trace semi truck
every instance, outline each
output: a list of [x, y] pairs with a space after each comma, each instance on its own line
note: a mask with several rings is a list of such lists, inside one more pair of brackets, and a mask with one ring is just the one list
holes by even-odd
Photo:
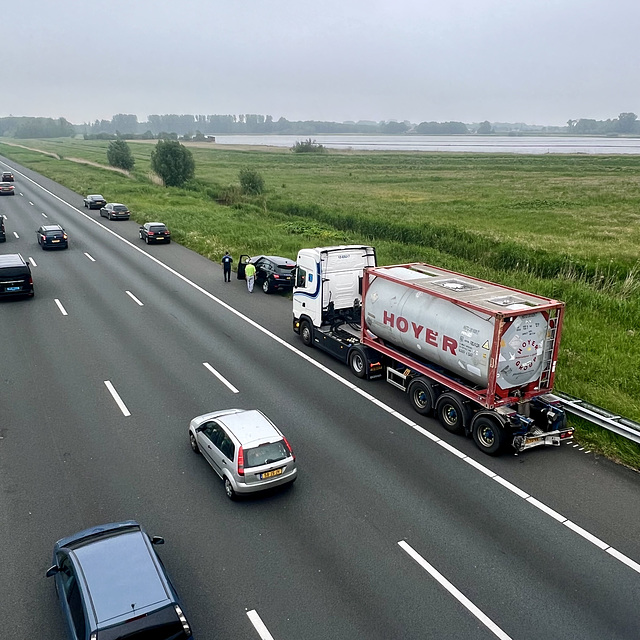
[[320, 348], [347, 364], [355, 376], [365, 379], [382, 378], [407, 394], [411, 406], [421, 415], [435, 415], [446, 431], [471, 436], [480, 450], [494, 456], [510, 447], [517, 452], [545, 445], [557, 446], [574, 435], [559, 400], [552, 393], [564, 314], [564, 303], [423, 263], [377, 266], [375, 248], [363, 244], [303, 249], [298, 252], [293, 295], [293, 328], [307, 346]]

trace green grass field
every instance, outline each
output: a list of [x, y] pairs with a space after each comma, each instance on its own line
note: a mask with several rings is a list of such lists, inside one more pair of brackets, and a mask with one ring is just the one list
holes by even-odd
[[[376, 152], [331, 152], [324, 154], [294, 154], [285, 149], [225, 149], [209, 144], [191, 148], [196, 162], [196, 179], [184, 189], [164, 188], [151, 183], [149, 161], [152, 144], [130, 142], [137, 164], [130, 177], [68, 160], [78, 158], [105, 165], [108, 142], [76, 140], [0, 140], [0, 153], [55, 180], [81, 194], [96, 193], [128, 205], [139, 222], [159, 219], [169, 224], [176, 240], [217, 262], [227, 248], [234, 254], [274, 253], [294, 258], [301, 247], [368, 241], [377, 248], [379, 264], [422, 261], [565, 301], [567, 309], [556, 383], [556, 388], [640, 422], [640, 156], [444, 154]], [[640, 446], [578, 422], [578, 438], [591, 448], [640, 469]], [[238, 194], [238, 173], [243, 166], [255, 169], [263, 176], [268, 190], [262, 195], [246, 199]], [[58, 154], [61, 160], [4, 143], [8, 142]]]

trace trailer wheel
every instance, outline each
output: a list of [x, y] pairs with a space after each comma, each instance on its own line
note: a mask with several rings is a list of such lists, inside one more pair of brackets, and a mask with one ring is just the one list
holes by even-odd
[[438, 400], [436, 407], [436, 413], [439, 421], [444, 428], [451, 433], [458, 434], [463, 434], [469, 417], [469, 411], [458, 397], [457, 394], [447, 392], [442, 394]]
[[301, 321], [300, 330], [300, 334], [304, 345], [309, 347], [313, 347], [313, 336], [311, 328], [307, 320]]
[[408, 388], [409, 400], [414, 410], [421, 415], [428, 415], [432, 412], [434, 405], [434, 393], [432, 387], [426, 382], [420, 379], [416, 379], [410, 383]]
[[356, 348], [349, 353], [349, 365], [351, 370], [356, 377], [363, 379], [367, 377], [368, 362], [364, 353], [360, 349]]
[[489, 455], [497, 455], [503, 447], [505, 436], [504, 429], [496, 420], [486, 416], [479, 416], [473, 423], [473, 437], [474, 441], [480, 450]]

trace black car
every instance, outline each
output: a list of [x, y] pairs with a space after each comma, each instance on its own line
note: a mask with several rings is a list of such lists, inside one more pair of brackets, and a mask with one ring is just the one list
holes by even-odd
[[5, 222], [4, 218], [1, 214], [0, 217], [0, 242], [5, 242], [6, 240], [6, 235]]
[[84, 207], [90, 209], [99, 209], [107, 204], [106, 200], [103, 196], [98, 194], [88, 195], [84, 200]]
[[41, 245], [43, 250], [50, 248], [68, 248], [68, 236], [64, 228], [57, 224], [53, 225], [43, 225], [36, 230], [38, 242]]
[[170, 243], [171, 239], [171, 233], [168, 229], [165, 224], [157, 222], [148, 222], [139, 228], [139, 238], [145, 240], [146, 244], [155, 243]]
[[[267, 294], [278, 290], [290, 290], [293, 288], [294, 280], [293, 272], [296, 266], [296, 262], [286, 257], [275, 256], [259, 255], [249, 259], [250, 263], [254, 264], [256, 271], [255, 279], [256, 283], [262, 287], [263, 291]], [[238, 278], [242, 280], [245, 276], [244, 272], [246, 264], [246, 259], [250, 256], [241, 255], [238, 270]]]
[[0, 183], [0, 195], [10, 195], [14, 196], [15, 194], [15, 189], [14, 185], [9, 182], [5, 181], [1, 182]]
[[20, 254], [5, 254], [0, 256], [0, 297], [11, 296], [24, 295], [32, 297], [34, 294], [33, 282], [29, 265]]
[[2, 175], [1, 181], [6, 182], [13, 182], [14, 180], [14, 174], [10, 172], [3, 172]]
[[125, 205], [117, 203], [109, 203], [100, 209], [100, 217], [106, 217], [110, 220], [116, 219], [119, 220], [129, 220], [130, 216], [130, 211]]

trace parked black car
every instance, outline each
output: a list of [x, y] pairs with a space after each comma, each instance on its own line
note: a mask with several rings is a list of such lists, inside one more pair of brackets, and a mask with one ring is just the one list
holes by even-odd
[[128, 208], [124, 205], [119, 203], [108, 203], [100, 209], [100, 217], [106, 217], [110, 220], [116, 219], [117, 220], [129, 220], [130, 216], [130, 212]]
[[84, 200], [84, 207], [90, 209], [99, 209], [107, 204], [106, 200], [103, 196], [98, 194], [88, 195]]
[[170, 243], [171, 239], [171, 233], [165, 224], [157, 222], [148, 222], [139, 228], [139, 238], [145, 240], [146, 244], [155, 243]]
[[[296, 266], [296, 262], [286, 257], [259, 255], [249, 259], [249, 262], [255, 265], [256, 269], [255, 283], [262, 287], [263, 291], [268, 294], [278, 290], [290, 290], [293, 288], [294, 280], [293, 272]], [[238, 279], [245, 279], [245, 271], [247, 255], [241, 255], [238, 267]]]
[[24, 295], [32, 297], [34, 294], [33, 282], [29, 265], [20, 254], [5, 254], [0, 256], [0, 297]]
[[62, 226], [56, 224], [54, 225], [42, 225], [36, 230], [38, 242], [42, 247], [43, 250], [49, 248], [68, 248], [68, 235]]

